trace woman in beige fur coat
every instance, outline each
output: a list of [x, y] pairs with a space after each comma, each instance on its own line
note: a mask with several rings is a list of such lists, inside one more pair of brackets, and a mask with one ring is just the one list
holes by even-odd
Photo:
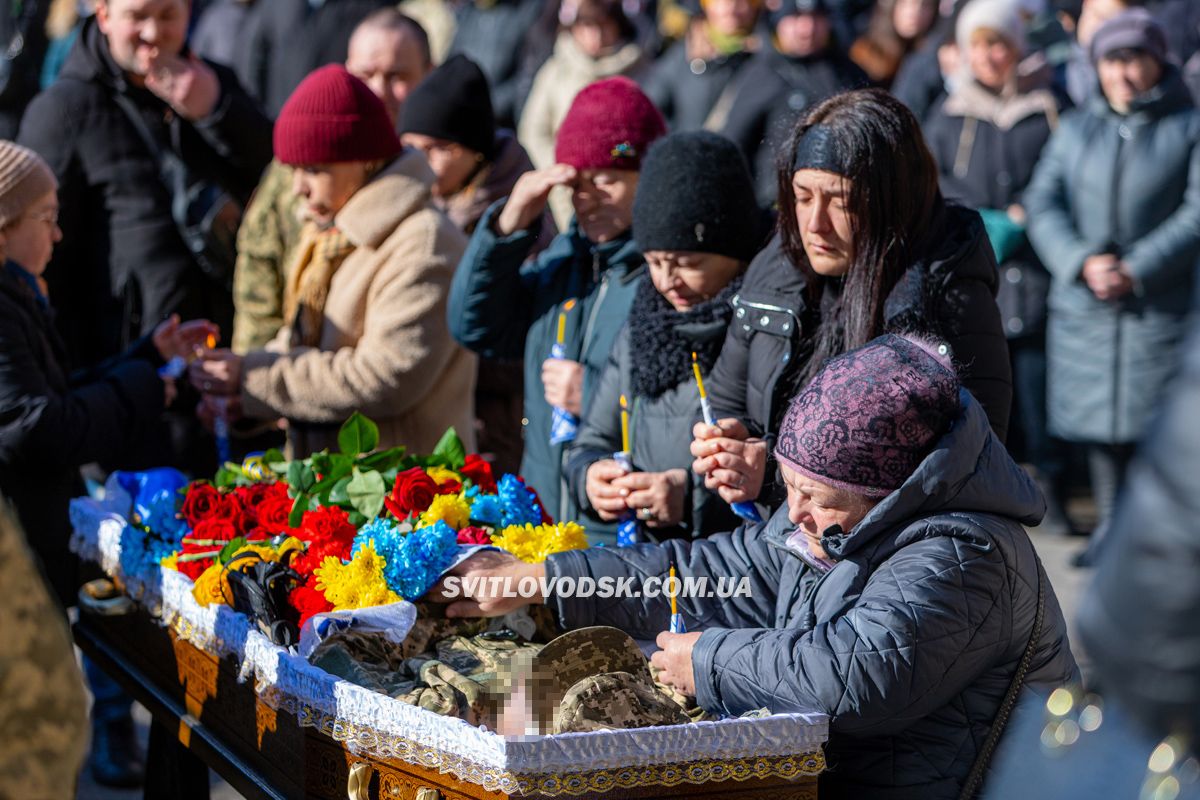
[[276, 158], [296, 167], [294, 183], [307, 219], [285, 295], [285, 326], [266, 348], [240, 357], [228, 351], [215, 351], [193, 365], [191, 380], [206, 396], [206, 405], [226, 408], [227, 415], [286, 419], [290, 454], [300, 456], [326, 448], [335, 449], [338, 426], [355, 411], [360, 411], [380, 425], [380, 447], [404, 445], [412, 452], [429, 452], [450, 425], [472, 449], [475, 358], [451, 339], [446, 322], [446, 300], [452, 274], [465, 249], [465, 237], [432, 203], [430, 190], [434, 177], [421, 153], [403, 150], [380, 100], [341, 66], [332, 65], [316, 71], [303, 81], [282, 109], [274, 134]]

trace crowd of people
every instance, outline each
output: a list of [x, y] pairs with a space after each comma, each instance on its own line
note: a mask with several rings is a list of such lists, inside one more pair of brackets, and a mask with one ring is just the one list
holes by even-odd
[[[1136, 449], [1183, 364], [1200, 241], [1200, 4], [1182, 0], [311, 0], [25, 0], [0, 13], [9, 66], [0, 87], [0, 486], [61, 609], [72, 606], [82, 577], [68, 549], [67, 504], [91, 474], [169, 465], [201, 478], [222, 460], [276, 445], [297, 456], [334, 446], [339, 424], [357, 410], [379, 423], [381, 445], [428, 451], [449, 426], [499, 470], [527, 478], [552, 518], [579, 520], [596, 548], [527, 566], [493, 552], [459, 564], [460, 574], [750, 576], [753, 601], [684, 601], [689, 633], [659, 636], [662, 678], [715, 714], [818, 709], [833, 717], [822, 797], [957, 798], [986, 762], [1010, 684], [1047, 688], [1079, 678], [1061, 611], [1023, 527], [1054, 535], [1091, 534], [1079, 565], [1103, 559]], [[91, 772], [101, 784], [138, 785], [144, 771], [126, 694], [85, 659], [93, 698]], [[657, 600], [609, 604], [546, 596], [564, 628], [609, 623], [651, 640], [668, 626]], [[516, 601], [479, 594], [449, 607], [450, 614], [504, 614]], [[1099, 521], [1087, 526], [1067, 506], [1088, 485]]]

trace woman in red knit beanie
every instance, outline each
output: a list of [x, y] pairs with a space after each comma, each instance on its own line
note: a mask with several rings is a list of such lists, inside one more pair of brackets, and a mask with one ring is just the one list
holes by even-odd
[[[450, 328], [458, 342], [486, 357], [525, 359], [524, 454], [521, 473], [538, 488], [545, 506], [555, 518], [573, 518], [577, 510], [563, 488], [562, 449], [574, 430], [562, 420], [581, 417], [587, 410], [588, 387], [600, 374], [632, 304], [638, 278], [645, 273], [644, 259], [631, 234], [633, 202], [642, 161], [650, 144], [665, 133], [665, 124], [657, 108], [631, 79], [616, 77], [593, 83], [578, 93], [558, 131], [554, 166], [522, 175], [509, 197], [494, 204], [482, 217], [455, 277], [450, 300]], [[529, 260], [537, 242], [550, 236], [540, 222], [552, 190], [560, 185], [571, 189], [574, 217], [567, 231], [553, 239], [546, 250]]]
[[285, 325], [267, 348], [241, 356], [218, 350], [193, 366], [192, 379], [212, 406], [259, 419], [286, 418], [290, 451], [297, 455], [335, 446], [338, 426], [356, 410], [379, 423], [381, 447], [405, 445], [418, 452], [432, 449], [445, 429], [453, 425], [472, 449], [475, 358], [455, 344], [446, 326], [446, 302], [451, 276], [466, 244], [462, 232], [431, 204], [433, 174], [421, 153], [403, 149], [383, 102], [341, 65], [329, 65], [309, 74], [284, 105], [274, 128], [275, 157], [294, 168], [294, 191], [300, 198], [305, 225], [284, 290]]

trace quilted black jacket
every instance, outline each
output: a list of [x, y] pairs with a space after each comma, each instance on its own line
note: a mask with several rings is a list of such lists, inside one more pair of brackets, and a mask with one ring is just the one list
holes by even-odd
[[[701, 540], [561, 553], [547, 560], [548, 576], [632, 577], [665, 576], [673, 562], [682, 577], [748, 578], [752, 597], [684, 598], [681, 603], [689, 631], [703, 631], [692, 653], [698, 703], [713, 713], [736, 715], [765, 706], [775, 712], [818, 710], [831, 716], [827, 771], [821, 779], [821, 798], [871, 798], [875, 800], [950, 800], [957, 797], [1032, 634], [1039, 581], [1046, 582], [1044, 622], [1026, 683], [1041, 689], [1078, 676], [1061, 610], [1022, 524], [1037, 524], [1046, 508], [1041, 494], [997, 439], [980, 404], [963, 390], [963, 414], [904, 485], [883, 500], [850, 532], [824, 541], [837, 565], [820, 575], [787, 548], [786, 537], [793, 529], [784, 506], [768, 522]], [[603, 601], [552, 596], [549, 601], [566, 629], [607, 623], [649, 640], [668, 627], [669, 608], [664, 598]]]

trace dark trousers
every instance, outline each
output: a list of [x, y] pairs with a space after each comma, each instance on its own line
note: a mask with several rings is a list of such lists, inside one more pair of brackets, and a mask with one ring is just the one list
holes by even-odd
[[1098, 514], [1098, 524], [1091, 536], [1085, 559], [1092, 564], [1103, 547], [1117, 500], [1125, 484], [1129, 466], [1136, 452], [1136, 445], [1132, 443], [1107, 445], [1093, 444], [1088, 446], [1088, 464], [1093, 496]]

